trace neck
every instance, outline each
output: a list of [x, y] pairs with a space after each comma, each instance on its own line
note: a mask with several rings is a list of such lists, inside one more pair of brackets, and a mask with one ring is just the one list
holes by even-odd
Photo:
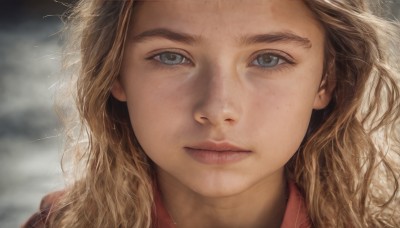
[[287, 201], [287, 187], [282, 169], [270, 178], [258, 183], [246, 190], [235, 195], [220, 197], [209, 197], [201, 195], [184, 186], [177, 180], [165, 173], [159, 174], [159, 187], [162, 194], [163, 202], [165, 207], [175, 224], [177, 228], [184, 227], [260, 227], [280, 227], [285, 210]]

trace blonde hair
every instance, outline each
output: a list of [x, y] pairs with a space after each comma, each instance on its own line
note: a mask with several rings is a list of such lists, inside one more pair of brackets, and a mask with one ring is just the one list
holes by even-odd
[[326, 55], [327, 66], [334, 65], [333, 69], [327, 69], [328, 75], [336, 85], [333, 99], [329, 107], [321, 113], [314, 113], [312, 121], [315, 129], [311, 129], [299, 151], [288, 165], [288, 171], [302, 190], [312, 222], [317, 227], [400, 227], [398, 204], [400, 148], [399, 128], [400, 108], [399, 73], [395, 55], [390, 55], [389, 50], [398, 47], [398, 28], [371, 14], [370, 9], [380, 5], [368, 5], [367, 1], [359, 0], [322, 1], [306, 0], [307, 4], [325, 28], [328, 37]]
[[[288, 177], [295, 181], [304, 197], [312, 224], [317, 227], [399, 227], [398, 195], [399, 191], [400, 143], [399, 131], [400, 107], [399, 72], [395, 57], [389, 51], [398, 46], [394, 42], [399, 38], [397, 26], [373, 15], [370, 11], [380, 5], [371, 6], [364, 0], [304, 0], [324, 27], [327, 34], [325, 68], [328, 86], [335, 86], [331, 103], [323, 111], [314, 111], [307, 134], [299, 150], [286, 166]], [[80, 127], [78, 138], [68, 138], [74, 143], [67, 148], [66, 153], [74, 153], [84, 172], [79, 179], [66, 189], [66, 193], [58, 205], [59, 212], [50, 222], [57, 227], [150, 227], [152, 223], [153, 199], [153, 165], [141, 148], [134, 135], [129, 118], [126, 104], [117, 101], [110, 95], [110, 89], [119, 74], [126, 36], [135, 7], [133, 0], [110, 1], [106, 0], [81, 0], [68, 16], [69, 33], [72, 37], [69, 50], [79, 50], [79, 60], [74, 65], [78, 70], [74, 93]], [[87, 146], [82, 148], [80, 141], [87, 138]]]

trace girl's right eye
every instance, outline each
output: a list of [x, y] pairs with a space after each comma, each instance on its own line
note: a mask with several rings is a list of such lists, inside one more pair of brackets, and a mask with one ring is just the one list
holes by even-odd
[[155, 55], [150, 58], [151, 59], [153, 59], [163, 64], [168, 65], [179, 65], [186, 64], [190, 63], [190, 60], [184, 56], [178, 53], [172, 52], [164, 52]]

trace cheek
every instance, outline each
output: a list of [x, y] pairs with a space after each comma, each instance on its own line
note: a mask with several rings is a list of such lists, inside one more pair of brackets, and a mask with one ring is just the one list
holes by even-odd
[[249, 126], [253, 126], [253, 137], [259, 139], [254, 142], [261, 148], [264, 148], [271, 153], [270, 156], [278, 160], [281, 158], [286, 159], [290, 158], [296, 151], [300, 145], [304, 137], [308, 127], [312, 111], [312, 107], [315, 94], [315, 84], [295, 83], [292, 81], [288, 83], [279, 82], [270, 84], [267, 88], [263, 88], [264, 93], [260, 93], [253, 97], [252, 101], [248, 109], [253, 111], [248, 113]]
[[146, 152], [161, 151], [166, 148], [158, 148], [161, 146], [168, 144], [168, 146], [178, 145], [179, 140], [183, 137], [178, 133], [176, 129], [183, 129], [188, 126], [183, 124], [183, 119], [187, 119], [187, 114], [183, 105], [185, 97], [179, 96], [179, 89], [169, 84], [158, 83], [128, 82], [129, 88], [127, 92], [128, 99], [127, 103], [132, 126], [136, 136], [141, 145]]

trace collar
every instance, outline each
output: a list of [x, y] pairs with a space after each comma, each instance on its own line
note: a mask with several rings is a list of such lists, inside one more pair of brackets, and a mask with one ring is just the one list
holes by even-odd
[[[310, 221], [305, 205], [304, 200], [294, 182], [289, 182], [288, 186], [289, 190], [289, 196], [285, 212], [281, 226], [281, 228], [311, 228]], [[154, 200], [155, 209], [153, 213], [153, 218], [154, 223], [152, 227], [155, 228], [177, 228], [173, 221], [169, 215], [162, 202], [161, 195], [158, 189], [155, 193]]]

